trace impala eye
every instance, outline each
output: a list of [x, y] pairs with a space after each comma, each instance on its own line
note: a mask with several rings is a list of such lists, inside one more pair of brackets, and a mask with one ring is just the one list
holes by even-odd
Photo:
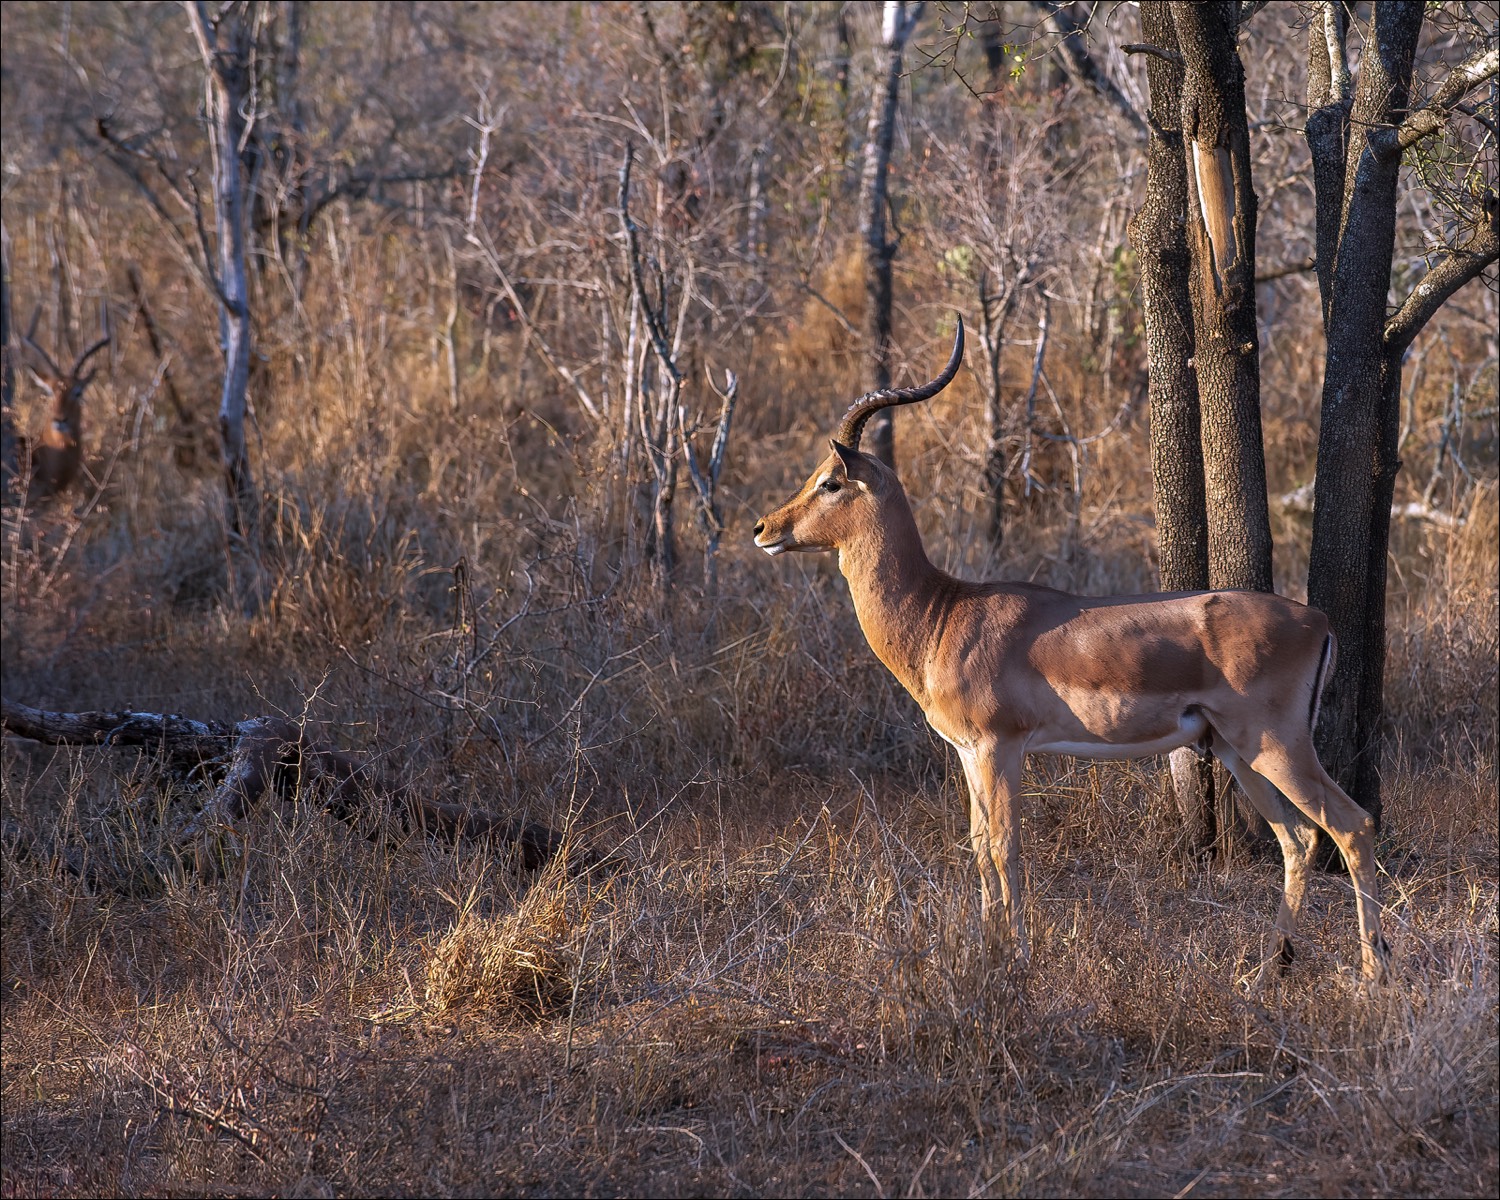
[[841, 488], [841, 484], [835, 479], [830, 477], [824, 480], [820, 486], [823, 491], [830, 493], [838, 492]]

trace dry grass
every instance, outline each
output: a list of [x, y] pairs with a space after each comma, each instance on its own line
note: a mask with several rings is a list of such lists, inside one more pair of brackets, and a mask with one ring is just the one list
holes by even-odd
[[[382, 470], [364, 442], [327, 446], [338, 480], [319, 470], [318, 435], [302, 429], [300, 474], [280, 487], [268, 603], [248, 618], [233, 601], [232, 560], [186, 584], [190, 567], [215, 564], [194, 524], [213, 502], [206, 483], [179, 510], [142, 502], [132, 523], [89, 516], [64, 557], [10, 543], [4, 613], [6, 690], [50, 706], [157, 703], [223, 717], [270, 709], [327, 720], [434, 792], [567, 825], [579, 845], [615, 853], [609, 870], [516, 874], [483, 846], [443, 847], [371, 818], [354, 830], [323, 814], [315, 796], [257, 812], [219, 874], [197, 874], [171, 854], [171, 829], [204, 793], [124, 755], [5, 744], [2, 943], [5, 1194], [904, 1194], [1487, 1195], [1498, 1181], [1494, 492], [1479, 493], [1466, 527], [1399, 530], [1389, 686], [1396, 738], [1381, 862], [1398, 981], [1370, 994], [1357, 983], [1353, 906], [1341, 875], [1315, 880], [1298, 962], [1271, 993], [1248, 999], [1240, 986], [1264, 952], [1280, 871], [1267, 862], [1189, 865], [1154, 767], [1033, 763], [1024, 823], [1034, 968], [1020, 979], [979, 935], [957, 766], [863, 647], [840, 580], [815, 559], [768, 567], [744, 545], [749, 515], [796, 474], [809, 434], [745, 451], [718, 597], [658, 598], [588, 507], [566, 493], [526, 516], [511, 489], [545, 469], [493, 445], [502, 472], [453, 463], [441, 505]], [[908, 474], [941, 561], [1105, 590], [1149, 586], [1148, 538], [1119, 497], [1142, 494], [1124, 468], [1145, 444], [1136, 430], [1096, 463], [1079, 524], [1045, 500], [1017, 524], [999, 565], [973, 536], [981, 498], [955, 483], [976, 431], [955, 411], [956, 431], [926, 418], [902, 427]], [[456, 629], [449, 561], [469, 557], [472, 626]], [[91, 865], [95, 888], [65, 868]]]
[[[398, 832], [377, 813], [353, 830], [322, 813], [316, 797], [258, 811], [219, 874], [197, 874], [171, 854], [171, 829], [203, 794], [141, 759], [6, 743], [4, 763], [3, 1070], [5, 1194], [905, 1194], [1486, 1195], [1499, 1178], [1497, 1063], [1494, 491], [1481, 492], [1463, 529], [1400, 529], [1389, 671], [1396, 749], [1380, 858], [1398, 981], [1370, 994], [1360, 986], [1348, 881], [1316, 879], [1298, 963], [1271, 993], [1248, 999], [1240, 986], [1264, 953], [1280, 870], [1267, 862], [1189, 865], [1154, 767], [1033, 763], [1024, 825], [1034, 968], [1019, 978], [979, 935], [957, 766], [867, 654], [838, 578], [815, 559], [768, 567], [743, 544], [750, 514], [796, 475], [810, 433], [745, 451], [718, 597], [658, 597], [569, 485], [567, 462], [535, 467], [492, 429], [499, 472], [450, 463], [441, 504], [382, 469], [367, 442], [303, 429], [287, 413], [274, 427], [306, 460], [279, 488], [268, 604], [246, 617], [195, 525], [213, 502], [207, 483], [176, 510], [143, 500], [132, 521], [87, 517], [66, 556], [12, 542], [6, 562], [5, 688], [51, 706], [154, 703], [226, 717], [270, 709], [327, 720], [434, 792], [567, 825], [579, 845], [615, 854], [608, 870], [516, 874], [483, 846], [448, 847]], [[1017, 524], [999, 565], [974, 536], [981, 498], [956, 482], [978, 431], [956, 408], [954, 430], [925, 417], [902, 427], [908, 474], [941, 561], [1105, 590], [1149, 586], [1149, 529], [1130, 519], [1144, 486], [1124, 470], [1145, 444], [1138, 429], [1096, 461], [1079, 523], [1045, 499]], [[471, 627], [456, 629], [449, 561], [469, 557]], [[560, 492], [541, 513], [513, 490], [548, 471]], [[65, 869], [82, 860], [94, 868], [95, 888]]]
[[497, 876], [479, 852], [367, 843], [315, 814], [258, 820], [242, 878], [183, 880], [144, 900], [94, 895], [46, 864], [6, 856], [5, 979], [7, 1186], [14, 1194], [274, 1190], [301, 1194], [506, 1191], [1118, 1194], [1194, 1187], [1212, 1194], [1483, 1194], [1495, 1173], [1495, 819], [1478, 786], [1407, 785], [1391, 798], [1401, 864], [1386, 885], [1400, 980], [1367, 996], [1347, 972], [1356, 959], [1347, 886], [1330, 876], [1313, 889], [1306, 954], [1272, 995], [1248, 1001], [1235, 985], [1255, 956], [1275, 895], [1269, 866], [1187, 874], [1163, 852], [1164, 815], [1148, 774], [1113, 771], [1041, 779], [1027, 819], [1035, 969], [1017, 980], [975, 934], [971, 872], [958, 844], [953, 787], [851, 797], [847, 788], [725, 788], [642, 823], [636, 862], [601, 883], [555, 870], [529, 881]]
[[577, 930], [588, 922], [570, 898], [564, 859], [549, 865], [524, 892], [511, 910], [498, 917], [479, 916], [474, 909], [480, 895], [475, 889], [461, 906], [452, 928], [432, 945], [426, 961], [425, 1012], [438, 1019], [480, 1014], [495, 1020], [548, 1018], [566, 1009], [582, 982], [579, 958], [571, 944]]

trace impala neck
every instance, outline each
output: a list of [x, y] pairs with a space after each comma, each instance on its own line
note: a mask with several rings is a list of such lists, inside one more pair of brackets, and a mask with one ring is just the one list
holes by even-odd
[[848, 582], [858, 619], [872, 650], [920, 703], [926, 695], [925, 675], [935, 629], [942, 627], [934, 608], [950, 601], [952, 579], [929, 561], [905, 496], [899, 493], [888, 501], [879, 520], [871, 522], [838, 548], [840, 570]]

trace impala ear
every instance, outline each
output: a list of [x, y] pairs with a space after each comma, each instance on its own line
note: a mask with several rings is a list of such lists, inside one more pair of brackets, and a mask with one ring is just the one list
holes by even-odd
[[831, 446], [840, 460], [846, 476], [850, 481], [867, 489], [875, 488], [879, 480], [879, 467], [876, 460], [836, 440], [831, 440]]

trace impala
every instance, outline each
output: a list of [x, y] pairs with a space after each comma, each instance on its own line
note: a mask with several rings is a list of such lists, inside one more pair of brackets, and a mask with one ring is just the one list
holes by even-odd
[[1024, 756], [1036, 752], [1112, 760], [1159, 755], [1190, 744], [1212, 753], [1226, 766], [1276, 833], [1285, 862], [1283, 897], [1275, 920], [1277, 961], [1288, 963], [1317, 834], [1295, 818], [1293, 807], [1329, 835], [1340, 849], [1353, 881], [1365, 976], [1379, 980], [1388, 968], [1389, 951], [1381, 933], [1371, 819], [1332, 780], [1317, 758], [1312, 738], [1321, 694], [1334, 660], [1335, 642], [1324, 614], [1274, 594], [1214, 591], [1119, 597], [1082, 597], [1027, 583], [962, 581], [933, 566], [924, 550], [907, 497], [894, 471], [858, 450], [863, 426], [880, 409], [930, 399], [951, 382], [962, 360], [964, 337], [960, 320], [950, 360], [938, 376], [923, 387], [872, 392], [853, 403], [832, 439], [832, 452], [794, 496], [755, 525], [755, 544], [768, 553], [836, 551], [862, 630], [876, 655], [919, 704], [932, 728], [958, 751], [969, 789], [971, 842], [980, 871], [983, 923], [1008, 939], [1022, 962], [1028, 954], [1020, 897], [1019, 800]]
[[33, 372], [37, 381], [48, 393], [49, 421], [41, 436], [30, 450], [30, 482], [28, 490], [28, 503], [61, 494], [75, 482], [81, 470], [83, 458], [83, 394], [97, 371], [82, 372], [91, 357], [111, 342], [107, 333], [78, 356], [70, 370], [64, 373], [54, 360], [33, 339], [36, 322], [34, 318], [31, 330], [23, 336], [23, 342], [37, 358], [43, 370]]

